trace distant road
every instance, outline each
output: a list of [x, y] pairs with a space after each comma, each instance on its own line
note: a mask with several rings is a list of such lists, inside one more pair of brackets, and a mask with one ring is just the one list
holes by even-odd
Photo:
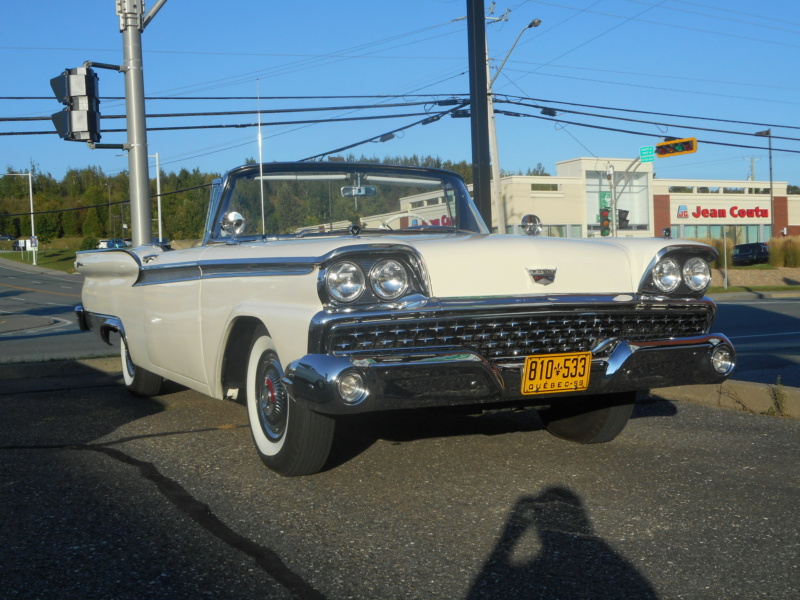
[[115, 349], [106, 345], [93, 333], [79, 331], [73, 308], [80, 303], [80, 292], [84, 277], [77, 275], [71, 275], [3, 260], [0, 252], [0, 362], [31, 362], [104, 356], [115, 353]]
[[721, 295], [715, 298], [718, 305], [718, 313], [712, 331], [724, 333], [731, 339], [737, 352], [738, 364], [733, 379], [770, 384], [775, 384], [779, 375], [784, 386], [800, 387], [800, 298], [742, 298], [737, 295]]

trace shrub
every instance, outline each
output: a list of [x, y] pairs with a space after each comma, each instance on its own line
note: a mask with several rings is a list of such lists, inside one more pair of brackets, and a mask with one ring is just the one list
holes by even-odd
[[769, 264], [776, 267], [800, 267], [800, 242], [797, 237], [777, 237], [771, 239], [769, 243], [770, 249], [770, 257]]
[[727, 247], [723, 249], [724, 241], [722, 238], [706, 238], [704, 239], [694, 240], [709, 245], [716, 249], [719, 254], [719, 258], [711, 263], [710, 265], [712, 269], [720, 269], [724, 268], [725, 262], [725, 255], [727, 255], [727, 263], [728, 267], [732, 267], [732, 259], [733, 241], [730, 239], [727, 240]]
[[84, 237], [79, 250], [92, 250], [97, 248], [99, 242], [96, 238], [90, 236]]

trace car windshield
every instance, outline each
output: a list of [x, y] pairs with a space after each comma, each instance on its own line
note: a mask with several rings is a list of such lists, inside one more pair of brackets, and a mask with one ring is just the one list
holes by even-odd
[[413, 233], [448, 231], [464, 231], [486, 234], [487, 229], [474, 206], [462, 179], [451, 172], [435, 169], [352, 163], [274, 163], [261, 165], [249, 165], [230, 172], [223, 183], [221, 197], [209, 226], [212, 240], [230, 239], [289, 238], [348, 233], [352, 225], [357, 225], [363, 234], [400, 232]]

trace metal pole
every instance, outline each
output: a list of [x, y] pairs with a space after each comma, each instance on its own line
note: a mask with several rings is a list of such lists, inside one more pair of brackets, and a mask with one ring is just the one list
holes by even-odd
[[775, 235], [774, 201], [773, 182], [773, 170], [772, 147], [772, 143], [771, 128], [768, 135], [769, 147], [769, 166], [770, 188], [770, 218], [772, 226], [772, 236]]
[[483, 0], [467, 0], [468, 56], [470, 80], [470, 106], [473, 180], [473, 196], [480, 213], [487, 226], [491, 228], [492, 222], [491, 190], [490, 179], [490, 150], [489, 146], [487, 94], [488, 84], [485, 62], [486, 43]]
[[514, 49], [525, 31], [530, 28], [537, 27], [541, 24], [541, 20], [535, 19], [524, 28], [520, 32], [493, 76], [490, 79], [490, 72], [488, 48], [488, 42], [486, 42], [486, 64], [488, 84], [487, 89], [487, 106], [490, 146], [492, 179], [491, 180], [492, 205], [496, 213], [498, 228], [498, 233], [506, 233], [506, 215], [504, 199], [502, 195], [500, 162], [495, 119], [492, 87]]
[[[34, 211], [33, 204], [32, 172], [32, 171], [28, 171], [29, 185], [30, 208], [31, 220], [31, 238], [35, 237]], [[33, 249], [33, 259], [32, 264], [37, 266], [38, 241], [37, 244]]]
[[[32, 174], [32, 170], [25, 173], [6, 173], [2, 175], [21, 176], [27, 176], [29, 179], [29, 190], [30, 208], [31, 230], [31, 244], [35, 234], [34, 210], [33, 201]], [[38, 243], [36, 248], [32, 248], [33, 254], [33, 265], [37, 265], [36, 256], [36, 252], [38, 248]]]
[[132, 236], [133, 246], [149, 244], [152, 240], [151, 210], [150, 206], [145, 101], [141, 36], [142, 28], [143, 2], [139, 0], [117, 0], [117, 13], [120, 18], [120, 27], [123, 37], [128, 143], [130, 147], [128, 151]]
[[[492, 207], [496, 215], [498, 233], [502, 234], [506, 233], [506, 222], [505, 207], [502, 196], [500, 164], [499, 157], [493, 99], [493, 95], [490, 82], [487, 92], [487, 106], [491, 163], [491, 185]], [[487, 42], [486, 53], [486, 58], [487, 80], [489, 75], [489, 67], [488, 44]], [[491, 229], [492, 223], [487, 223]]]
[[155, 154], [157, 174], [156, 182], [157, 184], [157, 201], [158, 223], [158, 237], [159, 243], [163, 243], [162, 220], [161, 193], [160, 170], [160, 161], [159, 154], [157, 151]]
[[[771, 128], [766, 130], [754, 133], [757, 136], [763, 136], [768, 137], [770, 184], [770, 213], [771, 227], [774, 231], [774, 204], [773, 181], [772, 143]], [[773, 230], [772, 235], [776, 234]]]

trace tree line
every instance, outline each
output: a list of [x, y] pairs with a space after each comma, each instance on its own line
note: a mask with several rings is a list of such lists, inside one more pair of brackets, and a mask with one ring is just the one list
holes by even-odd
[[[130, 238], [130, 230], [126, 228], [130, 222], [129, 191], [129, 179], [127, 171], [108, 176], [97, 166], [68, 170], [61, 180], [41, 171], [37, 165], [31, 165], [34, 202], [35, 232], [41, 243], [46, 244], [63, 237], [97, 240], [103, 238]], [[213, 179], [220, 177], [220, 173], [203, 173], [199, 169], [189, 170], [184, 168], [177, 172], [161, 172], [161, 189], [162, 227], [164, 237], [171, 240], [194, 239], [202, 237], [208, 203], [210, 185]], [[11, 176], [0, 176], [0, 232], [18, 237], [26, 237], [31, 235], [29, 183], [27, 177]], [[446, 169], [459, 173], [469, 184], [472, 180], [472, 165], [466, 161], [452, 161], [430, 156], [388, 156], [383, 158], [348, 155], [344, 160], [422, 166]], [[151, 208], [154, 219], [157, 215], [156, 178], [150, 180]], [[527, 175], [548, 175], [540, 162], [536, 167], [527, 170]], [[20, 169], [8, 167], [6, 173], [21, 173]], [[153, 231], [156, 237], [157, 225], [154, 220]], [[250, 165], [255, 162], [252, 158], [244, 161]]]

